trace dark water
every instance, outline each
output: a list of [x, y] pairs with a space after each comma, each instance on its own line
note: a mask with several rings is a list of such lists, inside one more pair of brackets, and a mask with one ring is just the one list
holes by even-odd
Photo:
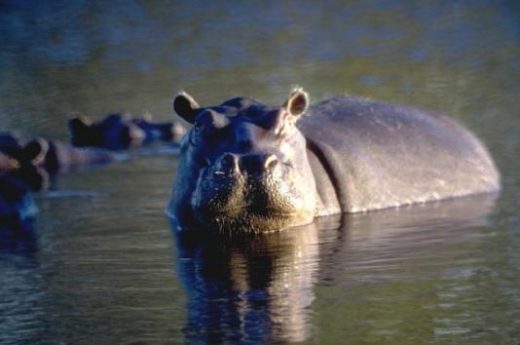
[[498, 199], [480, 197], [366, 214], [321, 219], [307, 227], [240, 242], [211, 238], [181, 239], [174, 237], [164, 211], [170, 192], [177, 159], [169, 152], [150, 155], [143, 151], [127, 162], [56, 177], [51, 190], [34, 195], [39, 214], [19, 235], [17, 248], [0, 246], [0, 344], [44, 344], [283, 343], [336, 344], [517, 344], [520, 340], [520, 131], [519, 83], [520, 71], [520, 8], [515, 1], [432, 1], [324, 2], [213, 2], [193, 1], [182, 4], [135, 1], [0, 1], [0, 128], [67, 140], [66, 119], [72, 112], [95, 116], [121, 110], [137, 114], [149, 110], [158, 120], [170, 120], [172, 96], [184, 88], [206, 105], [239, 95], [250, 95], [267, 102], [281, 103], [293, 85], [303, 85], [314, 101], [345, 92], [397, 103], [411, 104], [451, 114], [472, 129], [489, 147], [503, 175], [503, 190]]

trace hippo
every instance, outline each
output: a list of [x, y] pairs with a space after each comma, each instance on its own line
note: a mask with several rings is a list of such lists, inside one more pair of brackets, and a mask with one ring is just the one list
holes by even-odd
[[4, 175], [0, 175], [0, 223], [15, 220], [22, 220], [32, 217], [36, 214], [36, 207], [30, 193], [34, 190], [21, 175], [15, 174], [8, 174]]
[[76, 146], [92, 146], [101, 147], [118, 150], [142, 145], [146, 138], [145, 132], [135, 124], [132, 123], [130, 117], [120, 113], [108, 114], [103, 120], [93, 123], [86, 117], [79, 117], [70, 119], [68, 123], [72, 144]]
[[115, 113], [108, 115], [103, 119], [93, 124], [87, 117], [78, 117], [69, 120], [69, 132], [70, 130], [73, 145], [78, 146], [94, 146], [118, 150], [134, 147], [139, 147], [145, 144], [156, 140], [169, 141], [178, 141], [186, 131], [180, 123], [165, 122], [161, 123], [155, 123], [151, 121], [151, 114], [143, 117], [134, 118], [127, 114]]
[[41, 142], [40, 144], [37, 139], [29, 143], [24, 137], [17, 133], [5, 132], [0, 132], [0, 153], [2, 154], [0, 157], [0, 170], [9, 170], [18, 168], [21, 165], [25, 163], [32, 164], [37, 164], [44, 158], [40, 148]]
[[0, 171], [8, 172], [17, 170], [22, 167], [33, 166], [42, 169], [51, 174], [78, 169], [91, 165], [104, 164], [120, 159], [124, 156], [105, 150], [93, 148], [78, 148], [56, 140], [50, 140], [39, 137], [27, 139], [18, 134], [6, 132], [0, 134]]
[[261, 233], [299, 226], [312, 222], [314, 218], [339, 213], [356, 213], [484, 193], [497, 193], [500, 188], [500, 176], [485, 146], [468, 130], [450, 118], [433, 112], [351, 96], [337, 96], [309, 106], [309, 95], [302, 88], [295, 88], [281, 106], [270, 106], [250, 98], [240, 97], [231, 99], [216, 106], [200, 107], [191, 96], [183, 92], [174, 99], [173, 106], [176, 113], [193, 126], [182, 140], [178, 165], [171, 199], [167, 209], [178, 230], [191, 229], [213, 229], [228, 233]]
[[44, 177], [38, 169], [31, 165], [22, 165], [8, 171], [0, 169], [0, 253], [6, 252], [33, 252], [37, 247], [37, 237], [34, 228], [34, 219], [38, 210], [31, 193], [40, 189], [44, 182]]
[[7, 223], [11, 225], [5, 228], [10, 228], [14, 224], [24, 223], [26, 219], [32, 217], [35, 213], [35, 207], [30, 192], [38, 191], [42, 189], [47, 185], [48, 179], [46, 173], [33, 164], [40, 161], [42, 156], [40, 152], [32, 145], [27, 144], [20, 135], [3, 131], [0, 135], [0, 225], [0, 240], [3, 244], [6, 240], [2, 236], [4, 227]]
[[0, 177], [6, 185], [10, 183], [14, 186], [17, 185], [25, 185], [26, 189], [34, 192], [46, 188], [48, 184], [48, 179], [47, 172], [43, 170], [40, 166], [44, 161], [45, 154], [40, 147], [42, 139], [37, 138], [29, 142], [17, 133], [3, 132], [0, 135]]
[[49, 140], [41, 138], [35, 138], [26, 145], [34, 147], [34, 151], [39, 150], [41, 158], [35, 165], [44, 169], [51, 174], [59, 173], [81, 169], [90, 166], [107, 164], [114, 161], [119, 160], [123, 157], [107, 150], [92, 148], [78, 148], [56, 140]]
[[[47, 188], [49, 183], [49, 177], [46, 171], [34, 165], [25, 163], [21, 163], [1, 153], [0, 154], [0, 179], [6, 185], [10, 184], [15, 185], [24, 185], [27, 190], [31, 192], [36, 192]], [[6, 167], [2, 162], [5, 158], [8, 160], [10, 165]]]
[[0, 172], [7, 172], [15, 170], [19, 167], [19, 162], [14, 159], [8, 155], [0, 151]]

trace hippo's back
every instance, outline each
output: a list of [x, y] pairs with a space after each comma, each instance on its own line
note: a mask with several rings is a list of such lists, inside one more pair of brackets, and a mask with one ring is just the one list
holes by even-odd
[[355, 212], [487, 192], [497, 191], [499, 187], [499, 175], [487, 150], [470, 132], [450, 118], [407, 107], [377, 102], [355, 97], [337, 97], [319, 103], [309, 108], [309, 116], [301, 120], [298, 125], [329, 172], [342, 208], [346, 212]]

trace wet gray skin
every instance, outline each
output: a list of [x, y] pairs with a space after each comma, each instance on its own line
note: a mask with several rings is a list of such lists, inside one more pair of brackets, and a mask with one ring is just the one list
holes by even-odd
[[247, 98], [235, 98], [213, 107], [200, 107], [189, 95], [182, 93], [175, 98], [174, 111], [194, 126], [182, 141], [180, 158], [171, 201], [168, 210], [180, 230], [189, 227], [209, 227], [231, 232], [260, 232], [277, 230], [309, 223], [316, 217], [344, 212], [348, 213], [372, 210], [475, 194], [499, 191], [499, 175], [485, 147], [467, 130], [450, 118], [411, 108], [345, 96], [332, 98], [309, 107], [308, 95], [302, 89], [295, 89], [281, 107], [271, 107]]

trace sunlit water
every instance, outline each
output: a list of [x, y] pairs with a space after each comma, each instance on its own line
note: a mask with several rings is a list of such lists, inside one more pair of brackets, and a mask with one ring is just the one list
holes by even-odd
[[95, 116], [120, 109], [137, 114], [147, 110], [161, 120], [170, 119], [172, 94], [184, 88], [206, 105], [239, 95], [249, 95], [271, 103], [281, 103], [293, 85], [303, 85], [314, 101], [344, 92], [434, 109], [457, 117], [487, 143], [503, 176], [503, 190], [497, 200], [489, 196], [348, 216], [321, 219], [306, 227], [237, 242], [219, 238], [176, 238], [164, 213], [170, 192], [177, 159], [169, 149], [132, 152], [132, 159], [107, 166], [55, 177], [51, 189], [33, 196], [40, 213], [14, 246], [0, 246], [0, 344], [70, 344], [255, 343], [364, 344], [516, 344], [520, 339], [520, 174], [520, 108], [518, 104], [520, 37], [519, 8], [517, 2], [433, 2], [420, 5], [399, 1], [382, 1], [376, 4], [330, 2], [326, 4], [301, 2], [252, 4], [188, 2], [180, 6], [165, 3], [68, 1], [23, 3], [2, 0], [0, 7], [0, 128], [67, 140], [66, 118], [73, 111]]

